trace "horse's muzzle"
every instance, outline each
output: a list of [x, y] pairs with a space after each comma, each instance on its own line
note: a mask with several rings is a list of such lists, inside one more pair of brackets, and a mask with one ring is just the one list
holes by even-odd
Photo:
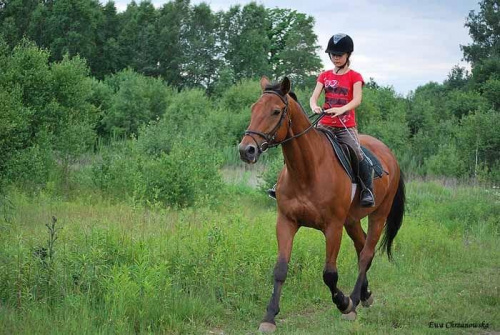
[[240, 155], [240, 159], [247, 163], [252, 164], [257, 162], [260, 153], [256, 145], [252, 144], [240, 143], [238, 147]]

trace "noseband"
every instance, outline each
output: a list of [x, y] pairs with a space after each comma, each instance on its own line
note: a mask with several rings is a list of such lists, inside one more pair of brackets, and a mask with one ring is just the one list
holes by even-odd
[[[278, 122], [272, 130], [268, 134], [261, 132], [250, 130], [246, 130], [244, 134], [250, 136], [255, 143], [260, 153], [266, 152], [269, 148], [278, 146], [285, 141], [278, 142], [274, 142], [277, 135], [277, 133], [286, 117], [288, 114], [288, 100], [287, 96], [281, 96], [278, 92], [271, 90], [265, 90], [262, 94], [273, 94], [279, 97], [285, 105], [284, 109], [282, 111], [280, 118]], [[257, 141], [253, 135], [257, 135], [264, 138], [264, 142], [259, 145]], [[291, 119], [292, 118], [288, 117], [288, 129], [291, 125]]]

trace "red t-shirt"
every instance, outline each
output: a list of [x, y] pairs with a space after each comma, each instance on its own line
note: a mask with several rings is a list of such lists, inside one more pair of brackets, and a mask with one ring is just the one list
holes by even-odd
[[[351, 70], [343, 74], [338, 75], [331, 69], [320, 74], [317, 81], [322, 84], [325, 92], [325, 102], [323, 106], [324, 110], [334, 107], [340, 107], [349, 103], [353, 98], [353, 87], [355, 83], [361, 81], [364, 86], [364, 82], [362, 76], [358, 72]], [[346, 127], [356, 127], [355, 110], [351, 109], [339, 117], [335, 117], [332, 115], [326, 115], [321, 119], [320, 124], [333, 127], [345, 127], [339, 120], [340, 117]]]

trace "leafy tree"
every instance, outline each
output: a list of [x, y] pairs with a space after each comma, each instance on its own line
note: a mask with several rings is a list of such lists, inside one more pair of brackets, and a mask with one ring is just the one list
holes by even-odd
[[30, 23], [27, 32], [27, 36], [39, 46], [45, 48], [49, 48], [53, 38], [50, 31], [49, 23], [51, 16], [52, 11], [51, 10], [52, 6], [50, 2], [45, 3], [43, 2], [38, 2], [37, 6], [32, 13]]
[[217, 41], [217, 31], [216, 29], [218, 25], [217, 18], [212, 12], [208, 5], [203, 3], [192, 8], [189, 13], [189, 21], [188, 28], [186, 32], [186, 45], [183, 46], [184, 52], [184, 60], [181, 69], [184, 79], [185, 86], [192, 87], [200, 87], [211, 91], [218, 74], [218, 70], [220, 67], [220, 60], [218, 56], [220, 53]]
[[34, 139], [37, 133], [49, 124], [53, 125], [55, 118], [51, 110], [46, 108], [52, 98], [51, 88], [53, 80], [49, 65], [49, 51], [37, 48], [33, 43], [23, 39], [14, 49], [3, 65], [3, 71], [2, 80], [4, 87], [17, 87], [19, 91], [22, 104], [25, 108], [32, 110], [31, 117], [28, 121], [29, 125], [30, 141]]
[[121, 16], [121, 30], [118, 37], [118, 41], [120, 53], [120, 68], [130, 67], [140, 73], [147, 75], [159, 75], [158, 64], [157, 38], [156, 27], [157, 13], [151, 1], [143, 1], [138, 5], [133, 1], [128, 4], [126, 11]]
[[16, 45], [27, 35], [32, 13], [37, 6], [38, 0], [5, 0], [0, 2], [0, 29], [7, 43], [12, 47]]
[[406, 112], [407, 106], [405, 100], [397, 95], [392, 87], [379, 87], [377, 88], [367, 88], [363, 90], [363, 102], [361, 106], [357, 108], [357, 117], [360, 132], [372, 135], [385, 142], [390, 148], [400, 154], [408, 148], [408, 140], [410, 132], [406, 120]]
[[270, 40], [268, 36], [268, 29], [270, 25], [266, 9], [262, 6], [252, 2], [242, 8], [239, 6], [232, 6], [223, 16], [221, 25], [220, 38], [223, 48], [224, 58], [234, 73], [236, 81], [246, 78], [257, 78], [262, 75], [271, 73], [268, 56], [270, 51]]
[[58, 0], [53, 3], [51, 10], [50, 16], [47, 21], [48, 31], [50, 38], [50, 42], [49, 46], [53, 60], [62, 60], [64, 55], [74, 56], [79, 55], [87, 60], [92, 69], [99, 61], [96, 57], [96, 47], [97, 29], [102, 19], [102, 14], [98, 0]]
[[30, 136], [29, 132], [30, 128], [29, 120], [33, 114], [32, 110], [23, 106], [22, 101], [22, 95], [19, 87], [9, 88], [0, 84], [0, 178], [4, 177], [7, 162], [12, 158], [16, 151], [25, 148]]
[[473, 113], [478, 110], [482, 110], [487, 109], [490, 105], [484, 95], [481, 95], [478, 91], [472, 90], [461, 90], [457, 89], [446, 93], [446, 98], [444, 104], [440, 107], [445, 110], [450, 111], [450, 115], [455, 117], [459, 119], [468, 114]]
[[209, 113], [208, 118], [211, 131], [207, 136], [222, 145], [234, 145], [239, 142], [250, 120], [250, 107], [257, 99], [261, 93], [259, 81], [246, 79], [234, 85], [229, 86], [218, 101], [218, 106]]
[[102, 8], [102, 20], [99, 21], [97, 30], [96, 43], [96, 58], [98, 60], [91, 69], [93, 74], [99, 79], [103, 79], [105, 75], [113, 74], [119, 70], [121, 70], [119, 60], [119, 50], [118, 37], [121, 23], [118, 15], [116, 9], [114, 2], [110, 1]]
[[181, 69], [184, 61], [184, 44], [182, 41], [186, 39], [184, 35], [188, 28], [188, 22], [184, 13], [189, 13], [189, 0], [176, 0], [166, 3], [160, 10], [158, 24], [158, 54], [159, 72], [166, 82], [170, 85], [175, 87], [182, 88], [184, 81]]
[[106, 81], [108, 85], [114, 89], [116, 93], [111, 97], [111, 107], [103, 116], [102, 122], [107, 136], [113, 135], [124, 136], [136, 135], [140, 126], [158, 118], [164, 113], [166, 106], [166, 100], [169, 95], [167, 89], [161, 80], [144, 76], [135, 72], [131, 68], [120, 72]]
[[315, 82], [316, 74], [321, 68], [321, 61], [316, 53], [318, 46], [316, 45], [317, 37], [314, 32], [314, 19], [311, 17], [293, 10], [276, 8], [268, 10], [270, 22], [272, 22], [270, 30], [268, 34], [271, 40], [270, 61], [273, 71], [274, 77], [280, 77], [289, 76], [296, 86], [304, 86], [312, 76]]
[[480, 167], [482, 166], [489, 170], [499, 167], [500, 160], [497, 153], [500, 152], [500, 134], [495, 126], [500, 123], [500, 113], [493, 110], [480, 110], [475, 113], [468, 115], [461, 120], [461, 130], [457, 135], [459, 141], [460, 149], [469, 171], [473, 175], [477, 175]]
[[486, 81], [482, 87], [483, 96], [487, 99], [490, 104], [490, 107], [497, 111], [498, 112], [500, 112], [500, 78], [496, 79], [491, 78]]
[[473, 41], [472, 44], [465, 46], [461, 46], [465, 59], [470, 62], [474, 66], [478, 63], [492, 56], [500, 56], [500, 4], [498, 0], [482, 0], [479, 4], [481, 10], [477, 13], [473, 10], [470, 12], [465, 24]]
[[456, 89], [462, 89], [466, 87], [470, 78], [470, 75], [467, 70], [463, 67], [457, 65], [452, 68], [452, 69], [448, 75], [447, 79], [443, 83], [446, 88], [451, 90]]

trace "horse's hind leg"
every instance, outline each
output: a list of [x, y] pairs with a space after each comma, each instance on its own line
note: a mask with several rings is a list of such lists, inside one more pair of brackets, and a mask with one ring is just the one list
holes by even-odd
[[[361, 252], [365, 244], [366, 238], [366, 234], [363, 229], [360, 221], [351, 220], [347, 219], [345, 224], [345, 228], [347, 233], [353, 241], [357, 254], [359, 264], [360, 256]], [[361, 287], [361, 294], [360, 296], [363, 306], [368, 307], [373, 303], [373, 298], [371, 297], [371, 293], [368, 289], [368, 282], [367, 275], [365, 275], [365, 279]]]
[[286, 280], [293, 242], [293, 239], [299, 227], [295, 223], [288, 220], [282, 215], [279, 214], [276, 229], [278, 244], [278, 258], [274, 270], [274, 283], [273, 292], [269, 304], [268, 303], [266, 314], [259, 327], [259, 331], [264, 332], [273, 332], [276, 328], [275, 317], [280, 311], [279, 305], [282, 286]]
[[335, 225], [333, 224], [328, 227], [324, 233], [326, 238], [326, 261], [323, 276], [324, 283], [328, 286], [332, 295], [332, 300], [340, 311], [344, 314], [350, 313], [353, 307], [351, 299], [343, 294], [337, 287], [338, 277], [338, 273], [336, 265], [336, 262], [340, 246], [342, 235], [342, 224]]
[[364, 246], [359, 255], [358, 265], [359, 269], [358, 277], [354, 288], [350, 296], [351, 299], [355, 307], [358, 305], [361, 299], [363, 287], [367, 282], [367, 272], [370, 267], [375, 253], [375, 249], [383, 229], [386, 219], [386, 215], [382, 216], [373, 212], [369, 217], [369, 223], [368, 232]]

